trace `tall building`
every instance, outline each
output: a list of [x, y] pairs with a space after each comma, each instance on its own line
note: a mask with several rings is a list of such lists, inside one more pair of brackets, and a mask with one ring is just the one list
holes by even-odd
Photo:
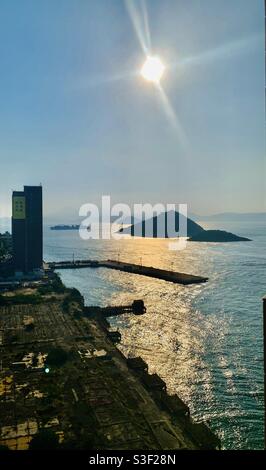
[[25, 233], [26, 211], [25, 197], [24, 192], [20, 191], [14, 191], [12, 197], [12, 234], [13, 252], [14, 270], [20, 272], [26, 272], [26, 250]]
[[42, 186], [24, 186], [24, 191], [14, 191], [12, 197], [12, 229], [13, 251], [14, 268], [16, 272], [30, 272], [42, 268], [43, 262], [43, 232], [42, 199]]

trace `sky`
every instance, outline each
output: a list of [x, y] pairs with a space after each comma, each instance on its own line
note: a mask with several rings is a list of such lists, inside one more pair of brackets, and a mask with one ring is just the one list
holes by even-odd
[[[205, 214], [229, 211], [238, 212], [265, 211], [264, 58], [264, 1], [258, 0], [125, 0], [48, 0], [44, 2], [33, 0], [0, 0], [0, 217], [11, 214], [11, 191], [23, 189], [23, 185], [43, 184], [45, 217], [63, 222], [77, 217], [81, 205], [88, 202], [99, 203], [102, 195], [110, 195], [112, 203], [186, 203], [190, 212]], [[166, 67], [161, 83], [164, 99], [153, 84], [147, 82], [138, 74], [147, 54], [147, 46], [149, 55], [159, 55]], [[137, 21], [139, 37], [134, 27], [134, 17]], [[138, 37], [145, 38], [145, 49]]]

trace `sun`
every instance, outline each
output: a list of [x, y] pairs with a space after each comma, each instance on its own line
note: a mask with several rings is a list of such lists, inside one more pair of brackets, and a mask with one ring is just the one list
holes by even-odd
[[165, 69], [165, 67], [159, 57], [155, 56], [148, 56], [141, 69], [140, 73], [145, 80], [155, 83], [159, 83], [164, 73]]

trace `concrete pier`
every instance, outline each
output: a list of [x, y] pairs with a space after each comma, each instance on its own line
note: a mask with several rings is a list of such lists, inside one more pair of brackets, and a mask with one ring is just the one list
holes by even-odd
[[74, 261], [70, 261], [54, 262], [47, 263], [50, 269], [69, 269], [92, 268], [102, 267], [106, 268], [119, 270], [125, 272], [142, 275], [184, 285], [207, 282], [208, 278], [200, 276], [172, 271], [164, 270], [149, 266], [144, 266], [131, 263], [121, 262], [123, 261], [107, 260], [100, 261], [94, 260], [78, 260]]

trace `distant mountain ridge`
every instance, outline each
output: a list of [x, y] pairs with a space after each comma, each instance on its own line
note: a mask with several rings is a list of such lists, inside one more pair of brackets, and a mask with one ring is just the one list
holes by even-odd
[[225, 221], [223, 222], [232, 221], [253, 221], [251, 220], [265, 221], [266, 223], [266, 212], [250, 213], [225, 212], [224, 213], [220, 213], [209, 215], [200, 215], [192, 213], [190, 215], [191, 218], [196, 221]]

